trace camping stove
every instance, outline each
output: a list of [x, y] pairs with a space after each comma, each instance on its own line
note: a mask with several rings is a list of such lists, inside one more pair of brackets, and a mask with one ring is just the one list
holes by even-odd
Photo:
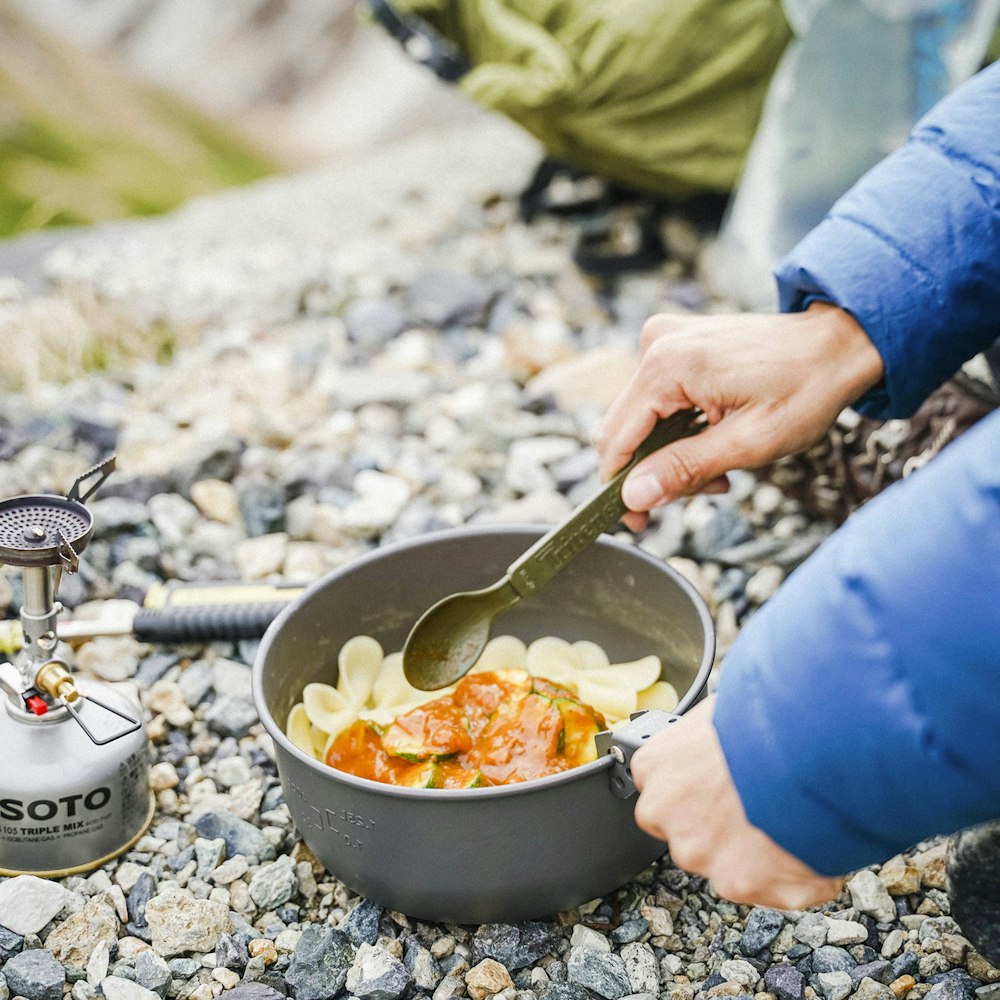
[[0, 875], [31, 874], [56, 877], [94, 868], [133, 845], [151, 820], [153, 801], [149, 790], [147, 737], [140, 713], [123, 697], [105, 685], [75, 677], [66, 661], [58, 657], [57, 619], [62, 608], [55, 597], [63, 571], [76, 572], [80, 555], [93, 534], [93, 516], [84, 504], [114, 469], [113, 458], [83, 473], [66, 496], [26, 495], [0, 501], [0, 562], [22, 569], [24, 599], [20, 614], [25, 643], [14, 662], [0, 663], [0, 753]]

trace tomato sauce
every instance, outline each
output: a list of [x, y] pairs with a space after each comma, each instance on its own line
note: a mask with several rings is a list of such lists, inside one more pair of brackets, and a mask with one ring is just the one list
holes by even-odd
[[339, 734], [329, 747], [326, 763], [334, 768], [376, 781], [410, 787], [463, 788], [510, 784], [557, 773], [596, 759], [594, 735], [607, 727], [601, 713], [579, 702], [570, 690], [517, 669], [467, 675], [451, 693], [398, 716], [387, 728], [360, 719]]

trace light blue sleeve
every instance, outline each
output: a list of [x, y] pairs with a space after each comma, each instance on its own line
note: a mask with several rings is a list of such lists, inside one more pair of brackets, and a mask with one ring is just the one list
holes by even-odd
[[925, 837], [1000, 816], [1000, 414], [998, 410], [949, 446], [932, 463], [886, 491], [850, 519], [786, 583], [745, 628], [725, 659], [714, 718], [728, 763], [750, 821], [822, 874], [842, 873], [886, 858]]
[[885, 382], [862, 397], [856, 408], [878, 419], [910, 416], [929, 393], [1000, 335], [1000, 66], [998, 62], [973, 78], [919, 121], [908, 143], [864, 176], [833, 208], [828, 216], [793, 249], [776, 273], [782, 310], [797, 311], [816, 297], [831, 301], [853, 314], [878, 348], [885, 365]]

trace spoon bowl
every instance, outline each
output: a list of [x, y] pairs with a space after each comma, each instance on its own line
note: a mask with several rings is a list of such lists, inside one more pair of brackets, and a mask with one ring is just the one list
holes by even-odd
[[[453, 594], [437, 602], [423, 614], [409, 634], [403, 649], [404, 674], [410, 683], [423, 690], [435, 690], [446, 687], [461, 678], [477, 661], [490, 637], [494, 619], [517, 602], [520, 596], [507, 580], [503, 579], [489, 588]], [[415, 663], [420, 669], [414, 672]]]

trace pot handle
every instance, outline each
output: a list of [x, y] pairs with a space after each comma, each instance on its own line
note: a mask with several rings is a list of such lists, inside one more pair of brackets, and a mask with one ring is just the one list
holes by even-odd
[[611, 770], [609, 781], [612, 793], [617, 797], [624, 799], [631, 797], [637, 790], [631, 775], [631, 759], [634, 753], [651, 737], [674, 723], [680, 721], [681, 716], [654, 709], [633, 714], [628, 723], [613, 732], [606, 731], [596, 734], [595, 741], [599, 757], [610, 753], [615, 762]]

